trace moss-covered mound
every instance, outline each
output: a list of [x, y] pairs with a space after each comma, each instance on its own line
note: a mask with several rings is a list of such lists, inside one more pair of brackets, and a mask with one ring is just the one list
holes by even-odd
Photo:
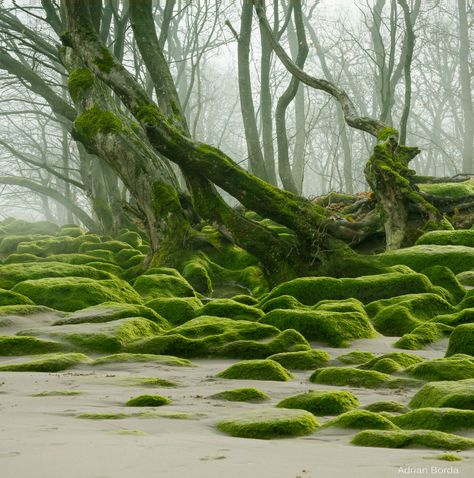
[[180, 325], [192, 319], [196, 316], [196, 311], [202, 307], [201, 301], [197, 298], [165, 297], [167, 298], [158, 298], [146, 303], [146, 306], [153, 310], [172, 324], [176, 325]]
[[470, 270], [469, 271], [465, 271], [460, 273], [456, 276], [459, 282], [465, 287], [469, 286], [470, 287], [474, 286], [474, 271]]
[[126, 402], [125, 406], [136, 407], [157, 407], [169, 404], [172, 401], [167, 398], [159, 395], [141, 395], [132, 398]]
[[215, 316], [231, 318], [237, 320], [242, 320], [257, 321], [264, 316], [263, 312], [255, 307], [240, 303], [230, 299], [217, 299], [209, 302], [202, 307], [196, 312], [195, 316], [207, 315], [208, 316]]
[[444, 230], [430, 231], [422, 235], [416, 242], [417, 245], [452, 245], [461, 246], [474, 247], [474, 230], [469, 229], [467, 230]]
[[307, 411], [301, 410], [278, 409], [268, 408], [245, 413], [217, 423], [217, 429], [222, 432], [237, 437], [246, 438], [267, 439], [288, 437], [306, 435], [312, 433], [319, 425], [313, 415]]
[[447, 267], [455, 274], [474, 268], [474, 249], [470, 247], [451, 245], [418, 245], [410, 247], [386, 252], [377, 256], [381, 263], [386, 265], [390, 265], [402, 264], [406, 265], [415, 271], [420, 271], [434, 265], [438, 265]]
[[454, 381], [474, 378], [474, 357], [463, 355], [456, 355], [449, 357], [429, 360], [412, 366], [407, 369], [406, 373], [413, 377], [423, 380], [430, 381], [435, 381], [450, 380]]
[[452, 355], [459, 354], [464, 354], [474, 356], [474, 323], [460, 325], [455, 328], [450, 337], [448, 348], [446, 354], [448, 357]]
[[324, 424], [324, 427], [332, 427], [365, 430], [369, 429], [372, 430], [393, 430], [397, 428], [392, 422], [381, 414], [365, 410], [351, 410], [340, 415], [335, 418], [330, 420]]
[[269, 359], [276, 361], [286, 368], [292, 370], [313, 370], [322, 366], [331, 359], [330, 355], [325, 351], [313, 349], [314, 350], [306, 350], [294, 352], [285, 352], [277, 353], [267, 357]]
[[85, 308], [69, 314], [65, 317], [55, 322], [53, 326], [64, 325], [71, 325], [85, 323], [97, 323], [108, 322], [124, 318], [137, 317], [141, 317], [146, 318], [154, 322], [164, 329], [170, 328], [170, 323], [149, 307], [138, 304], [134, 304], [107, 302], [101, 304]]
[[449, 432], [474, 428], [474, 411], [450, 408], [420, 408], [391, 418], [392, 422], [399, 427], [403, 429], [415, 430], [416, 429], [435, 430]]
[[20, 316], [24, 316], [36, 314], [46, 314], [55, 315], [59, 317], [63, 316], [65, 313], [40, 305], [14, 305], [10, 306], [0, 306], [0, 317]]
[[354, 445], [362, 446], [392, 448], [417, 447], [423, 447], [435, 449], [452, 450], [460, 450], [469, 449], [474, 447], [474, 440], [443, 432], [427, 430], [408, 431], [404, 430], [366, 430], [358, 433], [351, 441]]
[[300, 310], [308, 308], [292, 296], [288, 295], [282, 295], [269, 299], [265, 298], [260, 305], [261, 310], [265, 313], [269, 312], [275, 309], [298, 309]]
[[121, 353], [105, 356], [95, 359], [92, 363], [92, 365], [106, 365], [120, 363], [139, 363], [144, 362], [168, 366], [188, 367], [195, 366], [189, 360], [172, 356], [164, 355], [143, 354]]
[[111, 279], [112, 277], [109, 273], [97, 270], [97, 269], [83, 265], [75, 265], [58, 262], [46, 262], [42, 263], [35, 262], [31, 263], [0, 265], [0, 288], [11, 289], [17, 284], [24, 281], [48, 278], [81, 277], [91, 279], [102, 280]]
[[391, 352], [375, 358], [359, 366], [362, 369], [373, 370], [389, 374], [402, 370], [415, 364], [418, 364], [424, 360], [417, 355], [400, 352]]
[[0, 289], [0, 307], [4, 306], [15, 305], [20, 305], [33, 304], [33, 302], [27, 297], [12, 291], [3, 289]]
[[302, 409], [310, 412], [317, 416], [338, 415], [353, 409], [360, 405], [359, 401], [356, 396], [349, 392], [345, 391], [313, 391], [288, 397], [279, 402], [276, 407], [292, 409]]
[[243, 294], [234, 295], [231, 299], [236, 302], [247, 305], [252, 306], [257, 306], [259, 301], [256, 298], [249, 295]]
[[456, 312], [449, 314], [438, 315], [431, 320], [438, 324], [443, 324], [448, 326], [455, 327], [458, 325], [469, 323], [474, 323], [474, 308], [465, 308]]
[[395, 401], [379, 401], [370, 404], [363, 408], [367, 410], [378, 413], [382, 412], [395, 413], [405, 413], [411, 411], [407, 406]]
[[281, 329], [294, 329], [298, 331], [308, 340], [316, 340], [321, 341], [333, 346], [343, 346], [352, 340], [360, 338], [370, 338], [375, 337], [376, 333], [366, 315], [355, 312], [338, 312], [311, 310], [293, 310], [275, 309], [266, 314], [264, 318], [259, 321], [262, 323], [269, 324]]
[[426, 275], [434, 285], [442, 287], [450, 293], [455, 303], [461, 301], [464, 296], [466, 291], [459, 281], [454, 273], [447, 266], [435, 265], [422, 270], [422, 274]]
[[265, 401], [270, 399], [269, 395], [255, 388], [237, 388], [239, 389], [228, 390], [211, 395], [209, 398], [228, 401], [245, 402], [260, 402]]
[[89, 360], [87, 356], [80, 353], [57, 353], [53, 354], [46, 354], [34, 360], [15, 363], [9, 363], [0, 365], [0, 371], [4, 371], [19, 372], [23, 371], [28, 372], [45, 372], [52, 373], [62, 371], [88, 361]]
[[16, 285], [13, 289], [13, 291], [24, 295], [30, 298], [34, 303], [50, 307], [59, 310], [72, 312], [81, 309], [102, 303], [107, 302], [140, 303], [142, 298], [124, 281], [118, 279], [102, 280], [97, 280], [81, 277], [63, 277], [61, 278], [49, 278], [34, 280], [26, 280]]
[[446, 407], [470, 410], [474, 410], [474, 379], [466, 379], [468, 380], [434, 382], [424, 385], [413, 397], [409, 404], [410, 408], [420, 408], [435, 407], [439, 408]]
[[24, 355], [45, 354], [57, 352], [64, 350], [64, 346], [57, 342], [42, 340], [35, 337], [19, 336], [0, 336], [0, 356], [17, 356]]
[[144, 318], [129, 318], [103, 323], [89, 323], [73, 325], [66, 325], [46, 328], [30, 329], [19, 332], [18, 335], [34, 336], [57, 341], [66, 344], [69, 348], [79, 351], [85, 350], [97, 352], [114, 353], [122, 350], [124, 346], [134, 341], [162, 333], [162, 329], [156, 323]]
[[[313, 305], [325, 299], [336, 300], [351, 298], [357, 299], [364, 303], [368, 303], [377, 300], [402, 295], [417, 293], [437, 292], [427, 277], [421, 274], [400, 272], [391, 272], [391, 273], [353, 278], [336, 279], [329, 277], [307, 277], [295, 279], [281, 284], [274, 288], [268, 295], [264, 303], [278, 296], [287, 295], [292, 296], [305, 305]], [[474, 268], [474, 251], [472, 254]]]
[[359, 350], [353, 350], [353, 351], [340, 355], [336, 359], [340, 362], [349, 365], [356, 365], [363, 364], [377, 357], [373, 353]]
[[14, 234], [18, 235], [35, 234], [52, 235], [57, 233], [59, 229], [59, 226], [53, 223], [48, 221], [44, 221], [30, 222], [24, 220], [11, 218], [8, 218], [2, 222], [3, 233], [6, 235]]
[[395, 347], [408, 350], [416, 350], [424, 348], [425, 346], [435, 342], [446, 336], [450, 335], [453, 329], [452, 327], [439, 323], [433, 321], [429, 321], [421, 324], [415, 328], [409, 333], [403, 335], [399, 340], [394, 343]]
[[239, 362], [218, 373], [218, 377], [229, 379], [254, 380], [287, 381], [293, 378], [290, 372], [278, 363], [272, 360], [264, 359], [266, 360], [250, 360]]
[[367, 388], [377, 388], [388, 387], [393, 388], [405, 386], [409, 386], [417, 384], [416, 382], [404, 379], [397, 379], [387, 374], [371, 370], [363, 370], [350, 367], [327, 367], [315, 371], [310, 377], [310, 381], [321, 384], [341, 386], [349, 386]]
[[161, 297], [195, 297], [196, 295], [194, 290], [184, 277], [179, 277], [167, 274], [148, 274], [140, 276], [134, 281], [133, 286], [140, 295], [148, 301]]

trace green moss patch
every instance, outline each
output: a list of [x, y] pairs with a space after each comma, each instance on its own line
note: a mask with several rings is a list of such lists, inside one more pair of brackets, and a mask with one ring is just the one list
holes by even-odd
[[278, 363], [272, 360], [264, 359], [266, 360], [251, 360], [239, 362], [231, 366], [217, 374], [218, 377], [229, 379], [254, 380], [287, 381], [293, 378], [290, 372], [283, 367]]
[[362, 446], [392, 448], [419, 447], [448, 450], [460, 450], [469, 449], [474, 447], [474, 440], [443, 432], [426, 430], [407, 431], [405, 430], [365, 430], [357, 434], [351, 441], [354, 445]]
[[367, 410], [378, 413], [382, 412], [397, 413], [405, 413], [410, 411], [407, 406], [395, 401], [378, 401], [380, 402], [375, 402], [363, 407]]
[[335, 418], [330, 420], [324, 424], [324, 427], [331, 427], [355, 429], [366, 430], [368, 429], [373, 430], [393, 430], [397, 428], [392, 422], [381, 414], [365, 410], [352, 410], [342, 414]]
[[119, 353], [98, 358], [92, 362], [92, 365], [106, 365], [118, 363], [138, 363], [147, 362], [159, 365], [178, 367], [190, 367], [195, 366], [189, 360], [172, 356], [166, 355], [140, 354], [126, 353]]
[[134, 281], [133, 286], [140, 295], [148, 301], [160, 297], [195, 297], [196, 293], [190, 284], [182, 277], [177, 277], [166, 274], [149, 274], [140, 276]]
[[451, 408], [420, 408], [395, 417], [391, 419], [394, 424], [403, 429], [419, 429], [445, 431], [448, 432], [474, 428], [474, 411], [470, 410], [462, 410]]
[[453, 328], [446, 325], [430, 321], [422, 324], [413, 329], [410, 333], [404, 334], [394, 345], [395, 347], [410, 350], [416, 350], [421, 349], [428, 345], [437, 341], [448, 335], [452, 332]]
[[245, 402], [260, 402], [265, 401], [270, 399], [270, 396], [263, 392], [255, 388], [237, 388], [239, 389], [228, 390], [211, 395], [209, 398], [228, 401]]
[[439, 460], [448, 461], [450, 462], [461, 461], [463, 460], [463, 458], [457, 455], [446, 453], [438, 455], [435, 458]]
[[0, 365], [0, 371], [23, 372], [43, 372], [52, 373], [62, 371], [78, 365], [89, 360], [87, 356], [79, 353], [68, 353], [64, 354], [60, 353], [54, 354], [46, 354], [34, 360], [22, 362]]
[[146, 306], [154, 310], [158, 314], [168, 320], [171, 324], [180, 325], [194, 318], [196, 314], [196, 311], [202, 307], [202, 303], [198, 298], [190, 297], [175, 297], [169, 298], [162, 297], [164, 298], [158, 298], [146, 303]]
[[275, 409], [270, 408], [268, 409], [261, 409], [236, 416], [231, 419], [220, 421], [216, 426], [218, 430], [232, 436], [244, 438], [269, 439], [306, 435], [312, 433], [319, 425], [313, 415], [307, 411], [301, 410]]
[[206, 304], [196, 312], [196, 316], [204, 315], [225, 317], [237, 320], [242, 320], [257, 321], [263, 317], [264, 313], [260, 310], [252, 306], [240, 303], [230, 299], [217, 299], [211, 301]]
[[450, 357], [428, 360], [422, 363], [409, 367], [405, 372], [411, 376], [420, 379], [428, 381], [436, 381], [449, 380], [454, 381], [474, 378], [474, 357], [462, 355], [455, 355]]
[[353, 351], [343, 354], [337, 357], [337, 360], [342, 363], [349, 365], [354, 365], [363, 364], [371, 360], [376, 358], [374, 354], [370, 352], [363, 351], [357, 350], [353, 350]]
[[417, 355], [400, 352], [391, 352], [375, 358], [359, 366], [362, 369], [373, 370], [390, 374], [400, 370], [402, 370], [415, 364], [418, 364], [424, 360]]
[[45, 391], [32, 394], [33, 397], [41, 397], [60, 396], [74, 396], [79, 395], [82, 393], [80, 391], [76, 390], [52, 390], [50, 391]]
[[167, 398], [160, 395], [141, 395], [132, 398], [126, 402], [125, 406], [136, 407], [157, 407], [169, 404], [171, 401]]
[[474, 379], [466, 379], [468, 380], [450, 381], [443, 381], [426, 384], [414, 395], [409, 404], [410, 408], [417, 408], [438, 407], [436, 408], [446, 407], [470, 410], [474, 410]]
[[77, 415], [77, 418], [83, 419], [100, 420], [113, 420], [129, 418], [129, 417], [134, 416], [133, 415], [125, 413], [82, 413]]
[[261, 310], [265, 313], [267, 313], [275, 309], [298, 309], [300, 310], [308, 308], [292, 296], [288, 295], [282, 295], [269, 299], [265, 298], [260, 306]]
[[356, 396], [349, 392], [345, 391], [313, 391], [288, 397], [279, 402], [276, 407], [292, 409], [301, 409], [306, 410], [318, 416], [334, 415], [338, 415], [353, 409], [360, 405], [359, 401]]
[[452, 245], [461, 246], [474, 247], [474, 230], [467, 229], [469, 230], [442, 230], [430, 231], [422, 235], [416, 242], [417, 245]]
[[462, 300], [466, 292], [454, 273], [447, 266], [435, 265], [422, 270], [421, 272], [429, 278], [433, 285], [442, 287], [450, 293], [455, 303], [457, 303]]
[[460, 325], [455, 328], [450, 337], [448, 348], [446, 354], [448, 357], [452, 355], [459, 354], [464, 354], [474, 356], [474, 323]]
[[0, 356], [16, 356], [27, 355], [44, 354], [57, 352], [65, 350], [62, 344], [56, 342], [39, 339], [35, 337], [21, 336], [0, 336]]
[[27, 297], [12, 291], [3, 289], [0, 289], [0, 306], [17, 305], [24, 305], [28, 304], [31, 305], [34, 303]]
[[283, 352], [274, 354], [266, 357], [279, 363], [284, 367], [291, 370], [313, 370], [323, 365], [331, 359], [330, 355], [325, 351], [313, 349], [315, 350], [307, 350], [292, 352]]

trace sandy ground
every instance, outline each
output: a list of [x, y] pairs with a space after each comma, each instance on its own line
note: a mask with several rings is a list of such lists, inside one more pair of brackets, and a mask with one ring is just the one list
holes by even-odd
[[[197, 368], [174, 367], [145, 364], [116, 364], [98, 367], [85, 366], [56, 374], [32, 373], [0, 373], [0, 478], [202, 478], [306, 478], [325, 477], [388, 478], [402, 476], [449, 476], [474, 477], [474, 451], [460, 452], [465, 461], [451, 463], [435, 459], [442, 451], [419, 449], [398, 450], [352, 446], [348, 443], [356, 431], [324, 430], [305, 437], [270, 441], [233, 438], [220, 433], [212, 427], [218, 420], [241, 411], [275, 404], [285, 396], [310, 390], [342, 388], [312, 384], [307, 380], [311, 372], [295, 373], [295, 379], [289, 382], [228, 380], [215, 378], [217, 373], [235, 361], [227, 360], [196, 360]], [[132, 417], [118, 420], [94, 420], [77, 418], [78, 414], [86, 412], [97, 413], [143, 411], [122, 406], [130, 397], [145, 393], [158, 393], [172, 398], [172, 404], [154, 410], [162, 412], [185, 412], [192, 415], [187, 419], [163, 417], [145, 418]], [[214, 393], [238, 387], [257, 387], [272, 396], [271, 402], [265, 405], [219, 401], [207, 398]], [[394, 400], [407, 403], [415, 391], [348, 389], [357, 395], [362, 405], [381, 400]], [[350, 348], [382, 353], [389, 351], [393, 338], [380, 337], [376, 339], [355, 341]], [[158, 377], [178, 382], [181, 386], [173, 388], [155, 388], [133, 385], [132, 381], [139, 377]], [[35, 397], [35, 393], [55, 390], [78, 390], [80, 395]], [[440, 344], [419, 354], [427, 358], [442, 356], [446, 344]], [[316, 348], [324, 348], [334, 357], [349, 350], [327, 348], [315, 343]], [[1, 358], [0, 362], [11, 362], [19, 359]], [[28, 326], [23, 318], [21, 328]]]

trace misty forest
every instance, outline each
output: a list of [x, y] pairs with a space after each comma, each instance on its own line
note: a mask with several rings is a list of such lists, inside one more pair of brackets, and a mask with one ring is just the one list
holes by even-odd
[[151, 476], [176, 477], [308, 477], [312, 476], [382, 478], [406, 474], [456, 474], [474, 472], [474, 137], [473, 83], [474, 1], [459, 0], [0, 0], [0, 454], [4, 478], [41, 477]]

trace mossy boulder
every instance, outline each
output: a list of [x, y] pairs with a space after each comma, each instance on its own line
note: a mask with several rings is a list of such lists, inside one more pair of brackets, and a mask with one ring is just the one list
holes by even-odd
[[118, 241], [124, 242], [128, 244], [134, 248], [137, 248], [143, 245], [143, 240], [142, 238], [137, 232], [128, 230], [123, 230], [117, 238]]
[[335, 418], [330, 420], [324, 424], [324, 427], [330, 427], [354, 429], [365, 430], [369, 429], [372, 430], [394, 430], [398, 428], [388, 419], [381, 414], [365, 410], [352, 410], [341, 414]]
[[278, 363], [272, 360], [267, 359], [263, 360], [250, 360], [239, 362], [218, 373], [218, 377], [229, 379], [252, 380], [288, 381], [293, 378], [290, 372]]
[[462, 355], [454, 355], [449, 357], [429, 360], [423, 362], [412, 366], [406, 369], [406, 373], [415, 378], [428, 381], [437, 381], [450, 380], [454, 381], [466, 379], [474, 379], [474, 357]]
[[265, 439], [280, 438], [306, 435], [312, 433], [319, 425], [314, 416], [309, 412], [302, 410], [295, 410], [267, 408], [269, 409], [260, 409], [235, 416], [229, 419], [220, 421], [216, 426], [218, 430], [231, 436], [245, 438]]
[[276, 309], [269, 312], [259, 322], [269, 324], [281, 329], [294, 329], [298, 331], [308, 340], [315, 340], [323, 342], [333, 346], [340, 347], [345, 345], [352, 340], [362, 338], [371, 338], [377, 335], [366, 315], [355, 312], [338, 312], [311, 310], [306, 310]]
[[14, 356], [29, 355], [53, 353], [64, 350], [64, 346], [57, 342], [39, 339], [35, 337], [21, 336], [0, 336], [0, 356]]
[[140, 276], [133, 282], [133, 286], [140, 295], [148, 301], [161, 297], [196, 297], [196, 294], [194, 290], [184, 277], [178, 277], [166, 274], [149, 274]]
[[27, 297], [12, 291], [3, 289], [0, 289], [0, 307], [4, 306], [15, 305], [23, 305], [27, 304], [31, 305], [34, 303]]
[[162, 329], [155, 323], [145, 318], [127, 318], [104, 323], [87, 323], [25, 330], [18, 333], [18, 335], [30, 336], [43, 338], [49, 340], [54, 340], [64, 344], [74, 350], [86, 350], [96, 352], [101, 352], [112, 353], [121, 351], [124, 346], [139, 339], [150, 337], [162, 333]]
[[167, 398], [160, 395], [141, 395], [134, 397], [127, 401], [125, 405], [129, 407], [157, 407], [169, 404], [172, 401]]
[[33, 280], [26, 280], [17, 284], [12, 290], [30, 298], [35, 304], [44, 305], [59, 310], [70, 312], [106, 302], [118, 302], [139, 304], [142, 301], [140, 297], [128, 283], [119, 279], [98, 280], [82, 277], [63, 277], [59, 278], [48, 278]]
[[85, 253], [98, 249], [110, 251], [116, 253], [124, 249], [130, 249], [130, 245], [125, 242], [114, 240], [109, 240], [111, 241], [106, 241], [99, 244], [91, 242], [84, 242], [80, 247], [78, 252]]
[[374, 402], [364, 407], [367, 410], [378, 413], [382, 412], [395, 413], [405, 413], [411, 410], [405, 405], [401, 403], [394, 401], [377, 401], [379, 402]]
[[256, 298], [249, 295], [243, 294], [234, 295], [231, 299], [236, 302], [247, 305], [252, 306], [256, 306], [258, 305], [258, 301]]
[[265, 298], [260, 306], [261, 310], [265, 313], [267, 313], [275, 309], [296, 309], [300, 310], [308, 308], [301, 303], [291, 295], [282, 295], [269, 299]]
[[34, 254], [41, 257], [45, 257], [56, 254], [66, 254], [79, 253], [81, 250], [81, 246], [85, 243], [91, 243], [96, 244], [100, 242], [100, 238], [87, 235], [76, 237], [55, 237], [23, 242], [19, 243], [16, 249], [16, 252], [21, 253], [27, 253]]
[[231, 299], [224, 299], [217, 299], [210, 301], [198, 310], [195, 315], [196, 317], [201, 315], [225, 317], [237, 320], [242, 320], [257, 321], [264, 317], [264, 313], [255, 307], [237, 302]]
[[[0, 254], [10, 254], [15, 253], [19, 244], [26, 241], [29, 242], [33, 241], [47, 239], [51, 237], [48, 235], [7, 235], [0, 239]], [[38, 257], [33, 254], [29, 254], [35, 257]]]
[[414, 395], [409, 404], [410, 408], [417, 408], [436, 407], [440, 408], [445, 407], [461, 409], [474, 410], [474, 379], [466, 379], [468, 380], [434, 382], [426, 384]]
[[220, 400], [242, 402], [261, 402], [269, 400], [270, 396], [263, 392], [255, 388], [237, 388], [239, 389], [228, 390], [211, 395], [209, 398]]
[[390, 374], [407, 368], [413, 365], [423, 362], [423, 359], [417, 355], [400, 352], [391, 352], [379, 356], [359, 366], [362, 369], [373, 370]]
[[464, 354], [474, 356], [474, 323], [469, 323], [467, 324], [463, 324], [456, 327], [450, 336], [448, 348], [446, 354], [447, 357], [457, 354]]
[[184, 367], [191, 367], [194, 365], [189, 360], [173, 356], [165, 355], [143, 354], [121, 353], [99, 357], [91, 364], [95, 366], [101, 365], [105, 365], [121, 363], [143, 363], [141, 362], [152, 363], [158, 365]]
[[59, 229], [59, 226], [49, 221], [44, 221], [30, 222], [23, 220], [18, 219], [14, 219], [7, 223], [3, 222], [3, 230], [6, 235], [14, 234], [19, 235], [34, 234], [49, 235], [53, 235], [57, 233]]
[[474, 247], [474, 230], [468, 229], [466, 230], [439, 230], [427, 232], [418, 238], [415, 245], [450, 245], [461, 246]]
[[391, 418], [392, 422], [399, 427], [403, 429], [415, 430], [416, 429], [435, 430], [449, 432], [474, 428], [474, 411], [470, 410], [465, 410], [450, 408], [420, 408]]
[[409, 333], [403, 335], [399, 340], [394, 343], [394, 346], [398, 348], [410, 350], [416, 350], [424, 348], [425, 346], [433, 343], [451, 334], [453, 328], [449, 326], [431, 321], [422, 324], [416, 327]]
[[473, 287], [474, 285], [474, 271], [470, 270], [469, 271], [465, 271], [460, 273], [456, 276], [459, 282], [465, 287], [470, 286], [468, 287]]
[[29, 254], [23, 253], [19, 254], [17, 253], [13, 253], [15, 254], [10, 254], [5, 260], [3, 263], [6, 264], [13, 264], [22, 263], [35, 262], [41, 259], [37, 256], [33, 254]]
[[159, 297], [161, 298], [154, 299], [146, 303], [146, 306], [150, 308], [170, 322], [171, 324], [180, 325], [194, 318], [197, 310], [198, 310], [202, 307], [202, 303], [197, 297]]
[[448, 326], [455, 327], [462, 324], [470, 323], [474, 323], [474, 308], [466, 308], [449, 314], [445, 314], [439, 315], [433, 318], [432, 321], [439, 324], [443, 324]]
[[307, 410], [317, 416], [338, 415], [353, 409], [360, 405], [359, 401], [355, 395], [347, 391], [313, 391], [288, 397], [279, 402], [277, 407], [283, 408]]
[[366, 430], [360, 432], [352, 439], [351, 443], [360, 446], [394, 448], [415, 447], [419, 447], [448, 450], [460, 450], [469, 449], [474, 447], [474, 440], [443, 432], [427, 430], [418, 430], [414, 431], [400, 430]]
[[363, 364], [377, 357], [374, 354], [370, 352], [358, 350], [353, 350], [353, 351], [340, 355], [336, 358], [338, 361], [347, 365], [356, 365]]
[[12, 372], [40, 372], [53, 373], [68, 369], [83, 363], [88, 362], [89, 358], [85, 355], [80, 353], [54, 353], [40, 356], [39, 358], [32, 360], [13, 363], [9, 363], [0, 365], [0, 371], [5, 372], [11, 371]]
[[435, 286], [440, 286], [449, 292], [453, 298], [454, 303], [457, 303], [462, 300], [466, 292], [466, 291], [459, 281], [454, 273], [448, 267], [440, 265], [435, 265], [422, 270], [422, 274], [426, 275]]
[[326, 351], [313, 349], [314, 350], [306, 350], [291, 352], [281, 352], [266, 357], [279, 363], [284, 367], [291, 370], [313, 370], [322, 366], [332, 358], [330, 356]]

